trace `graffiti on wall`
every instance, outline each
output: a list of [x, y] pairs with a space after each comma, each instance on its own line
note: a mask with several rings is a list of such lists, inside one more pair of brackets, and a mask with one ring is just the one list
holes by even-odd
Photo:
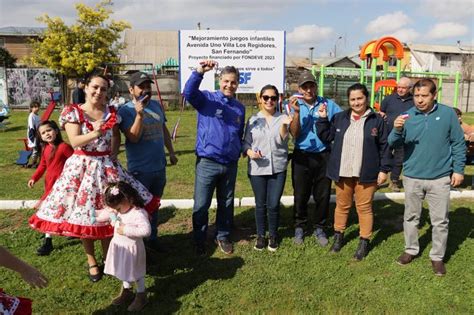
[[57, 75], [53, 71], [46, 69], [7, 69], [6, 73], [7, 81], [7, 85], [8, 105], [11, 107], [28, 106], [34, 100], [39, 101], [44, 107], [48, 104], [51, 98], [50, 96], [51, 88], [53, 92], [60, 92], [60, 83]]
[[4, 67], [0, 67], [0, 107], [2, 103], [3, 104], [7, 104], [7, 97], [6, 84], [5, 69]]

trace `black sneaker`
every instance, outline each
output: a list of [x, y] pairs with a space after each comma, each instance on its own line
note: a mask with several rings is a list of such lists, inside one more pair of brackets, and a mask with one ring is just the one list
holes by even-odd
[[233, 253], [233, 244], [229, 241], [226, 239], [222, 239], [216, 241], [221, 251], [226, 254], [229, 255]]
[[52, 238], [48, 237], [45, 237], [43, 241], [43, 242], [42, 246], [37, 249], [37, 255], [42, 256], [46, 256], [50, 254], [53, 251]]
[[273, 236], [270, 236], [268, 245], [267, 249], [272, 252], [278, 251], [277, 250], [279, 246], [277, 237]]
[[254, 248], [255, 250], [262, 251], [265, 247], [265, 237], [261, 236], [257, 236], [256, 242]]

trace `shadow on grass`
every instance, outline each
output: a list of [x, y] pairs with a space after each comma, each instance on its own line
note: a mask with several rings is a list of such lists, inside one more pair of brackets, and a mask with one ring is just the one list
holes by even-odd
[[[460, 249], [460, 245], [468, 238], [474, 237], [473, 233], [474, 225], [474, 216], [470, 209], [465, 207], [460, 207], [449, 213], [449, 232], [447, 246], [444, 261], [446, 264], [456, 252]], [[420, 255], [425, 250], [432, 241], [432, 226], [419, 238], [420, 250]], [[425, 220], [429, 218], [429, 211], [424, 209], [422, 216]]]
[[[175, 150], [175, 154], [179, 157], [181, 155], [191, 154], [195, 154], [195, 150]], [[169, 156], [168, 153], [167, 156]]]
[[158, 228], [159, 230], [159, 225], [166, 223], [174, 217], [175, 217], [177, 209], [174, 207], [166, 207], [164, 208], [160, 208], [158, 211]]
[[[159, 254], [153, 259], [160, 262], [156, 265], [149, 266], [147, 274], [154, 278], [154, 285], [147, 287], [149, 302], [142, 312], [146, 314], [171, 314], [179, 311], [182, 304], [180, 297], [190, 294], [196, 295], [193, 299], [190, 312], [201, 312], [203, 307], [200, 303], [199, 293], [192, 293], [196, 288], [202, 285], [213, 285], [205, 282], [209, 280], [224, 280], [233, 278], [238, 270], [244, 265], [244, 261], [241, 257], [229, 256], [209, 257], [214, 252], [208, 247], [208, 255], [203, 257], [196, 257], [191, 241], [192, 237], [191, 233], [182, 234], [166, 235], [161, 237], [165, 243], [175, 243], [180, 245], [173, 248], [167, 254]], [[93, 314], [115, 314], [126, 313], [126, 305], [118, 307], [111, 305], [103, 309], [93, 312]], [[212, 290], [212, 286], [208, 289]]]
[[13, 126], [9, 127], [7, 124], [7, 128], [3, 131], [1, 132], [13, 132], [23, 130], [27, 131], [25, 130], [27, 129], [23, 126]]

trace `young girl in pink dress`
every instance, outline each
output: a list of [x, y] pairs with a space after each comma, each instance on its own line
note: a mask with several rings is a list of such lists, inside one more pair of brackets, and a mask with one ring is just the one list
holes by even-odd
[[74, 150], [74, 154], [67, 160], [62, 173], [37, 211], [29, 220], [30, 226], [44, 233], [48, 233], [81, 238], [89, 267], [89, 279], [93, 282], [99, 281], [102, 277], [102, 273], [97, 263], [94, 247], [94, 240], [101, 240], [103, 257], [106, 257], [108, 246], [113, 233], [113, 228], [107, 223], [97, 221], [96, 211], [104, 208], [103, 193], [110, 182], [126, 181], [135, 188], [146, 203], [146, 209], [155, 210], [159, 203], [159, 199], [150, 194], [146, 188], [123, 169], [116, 158], [120, 142], [120, 136], [118, 125], [120, 118], [116, 113], [115, 108], [106, 106], [107, 100], [107, 91], [110, 87], [108, 79], [100, 75], [92, 75], [87, 79], [85, 88], [86, 100], [84, 104], [75, 104], [65, 107], [60, 117], [60, 124], [66, 131], [69, 140]]
[[[35, 208], [39, 208], [39, 206], [51, 190], [54, 184], [60, 175], [63, 169], [66, 160], [73, 154], [73, 150], [71, 146], [63, 141], [58, 125], [53, 121], [47, 120], [40, 123], [37, 132], [37, 149], [41, 158], [39, 165], [32, 177], [28, 182], [28, 187], [33, 188], [34, 184], [39, 181], [46, 171], [45, 182], [45, 191]], [[42, 246], [37, 249], [37, 254], [41, 256], [49, 255], [53, 249], [51, 234], [46, 233]]]
[[105, 204], [112, 209], [99, 211], [101, 212], [97, 220], [110, 222], [114, 227], [114, 235], [110, 243], [105, 266], [104, 272], [117, 278], [123, 282], [122, 288], [120, 294], [112, 302], [113, 305], [121, 305], [131, 301], [133, 297], [132, 284], [134, 281], [137, 286], [135, 298], [128, 308], [128, 311], [139, 311], [146, 305], [147, 301], [145, 286], [146, 260], [146, 255], [143, 238], [149, 236], [151, 232], [151, 228], [147, 212], [142, 208], [144, 207], [142, 199], [135, 189], [129, 184], [123, 181], [109, 185], [105, 192]]

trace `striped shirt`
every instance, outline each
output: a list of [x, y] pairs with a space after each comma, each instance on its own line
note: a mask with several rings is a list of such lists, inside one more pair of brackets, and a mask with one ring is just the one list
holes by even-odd
[[362, 164], [363, 153], [364, 131], [364, 125], [370, 110], [368, 109], [357, 121], [352, 114], [350, 119], [351, 123], [345, 133], [342, 147], [340, 171], [339, 174], [340, 177], [360, 177], [360, 175]]

